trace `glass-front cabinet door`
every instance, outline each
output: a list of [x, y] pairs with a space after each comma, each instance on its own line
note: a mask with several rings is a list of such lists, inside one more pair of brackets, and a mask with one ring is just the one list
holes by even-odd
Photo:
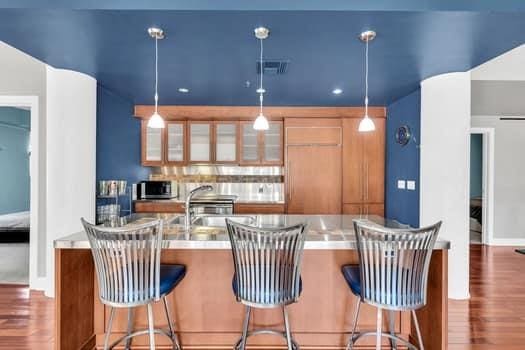
[[247, 122], [241, 122], [241, 130], [240, 147], [241, 155], [240, 164], [250, 165], [251, 164], [256, 165], [260, 163], [259, 140], [260, 139], [259, 132], [253, 129], [253, 121]]
[[264, 151], [262, 157], [262, 163], [271, 165], [272, 164], [278, 165], [283, 163], [283, 122], [269, 122], [269, 129], [263, 132]]
[[215, 157], [214, 161], [217, 163], [234, 163], [238, 162], [238, 151], [237, 147], [238, 127], [238, 122], [215, 122]]
[[144, 165], [151, 166], [162, 165], [164, 158], [164, 150], [163, 143], [164, 139], [163, 137], [164, 129], [159, 129], [151, 128], [147, 127], [147, 120], [143, 121], [142, 134], [142, 164]]
[[212, 146], [211, 139], [211, 134], [212, 124], [209, 122], [189, 122], [189, 162], [194, 163], [208, 163], [212, 161], [211, 154], [211, 150]]
[[186, 157], [185, 158], [186, 144], [185, 145], [186, 138], [185, 133], [186, 127], [186, 123], [178, 121], [177, 122], [173, 121], [167, 122], [166, 131], [167, 134], [166, 139], [166, 164], [184, 164]]

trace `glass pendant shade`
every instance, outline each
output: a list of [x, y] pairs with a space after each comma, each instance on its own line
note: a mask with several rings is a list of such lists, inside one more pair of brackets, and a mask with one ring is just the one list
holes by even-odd
[[358, 131], [361, 132], [367, 132], [374, 131], [375, 129], [375, 125], [372, 119], [367, 115], [365, 115], [365, 117], [360, 121]]
[[269, 128], [269, 124], [267, 119], [263, 114], [259, 114], [259, 115], [256, 119], [253, 125], [253, 128], [256, 130], [268, 130]]
[[166, 127], [165, 126], [165, 123], [162, 117], [156, 112], [149, 118], [147, 126], [149, 128], [153, 128], [157, 129]]

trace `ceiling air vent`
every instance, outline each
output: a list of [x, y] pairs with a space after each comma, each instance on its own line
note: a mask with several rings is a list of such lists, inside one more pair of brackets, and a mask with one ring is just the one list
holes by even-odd
[[[264, 75], [282, 75], [286, 73], [290, 62], [289, 60], [264, 60], [263, 63]], [[256, 62], [256, 71], [259, 76], [261, 72], [261, 66], [260, 62]]]

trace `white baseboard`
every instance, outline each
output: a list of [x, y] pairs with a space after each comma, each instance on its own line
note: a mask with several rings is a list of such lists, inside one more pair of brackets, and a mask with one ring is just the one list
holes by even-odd
[[525, 246], [525, 238], [492, 238], [488, 244], [488, 245], [495, 246]]
[[46, 287], [46, 278], [44, 277], [37, 277], [34, 281], [30, 281], [30, 289], [33, 290], [44, 291]]

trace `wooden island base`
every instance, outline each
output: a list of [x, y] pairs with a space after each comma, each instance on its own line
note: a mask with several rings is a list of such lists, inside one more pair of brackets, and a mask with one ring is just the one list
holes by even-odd
[[[234, 298], [231, 285], [233, 270], [230, 250], [164, 250], [162, 259], [164, 263], [175, 263], [187, 265], [187, 276], [169, 297], [181, 344], [186, 349], [231, 349], [240, 336], [244, 309]], [[358, 262], [356, 251], [342, 250], [305, 250], [303, 262], [303, 290], [299, 303], [289, 306], [290, 318], [293, 335], [302, 349], [343, 349], [346, 345], [351, 327], [356, 299], [350, 292], [340, 271], [341, 265]], [[61, 350], [102, 349], [104, 333], [109, 314], [108, 309], [100, 303], [95, 278], [93, 260], [89, 249], [56, 249], [56, 348]], [[418, 312], [426, 350], [443, 350], [447, 348], [447, 250], [434, 250], [431, 262], [428, 290], [428, 305]], [[270, 326], [281, 329], [283, 323], [280, 310], [255, 310], [252, 317], [251, 327]], [[278, 337], [262, 335], [249, 338], [248, 348], [257, 349], [285, 348], [285, 340]], [[415, 333], [408, 313], [396, 313], [396, 332], [409, 337], [417, 344]], [[362, 309], [358, 330], [375, 330], [376, 309], [365, 305]], [[115, 339], [126, 331], [127, 319], [125, 310], [118, 310], [112, 333]], [[137, 309], [134, 324], [136, 328], [147, 328], [145, 307]], [[156, 327], [167, 326], [161, 302], [155, 306]], [[132, 349], [147, 349], [147, 336], [133, 339]], [[157, 336], [157, 349], [171, 349], [166, 338]], [[375, 339], [364, 339], [357, 344], [355, 348], [370, 348]], [[384, 340], [385, 347], [389, 341]]]

